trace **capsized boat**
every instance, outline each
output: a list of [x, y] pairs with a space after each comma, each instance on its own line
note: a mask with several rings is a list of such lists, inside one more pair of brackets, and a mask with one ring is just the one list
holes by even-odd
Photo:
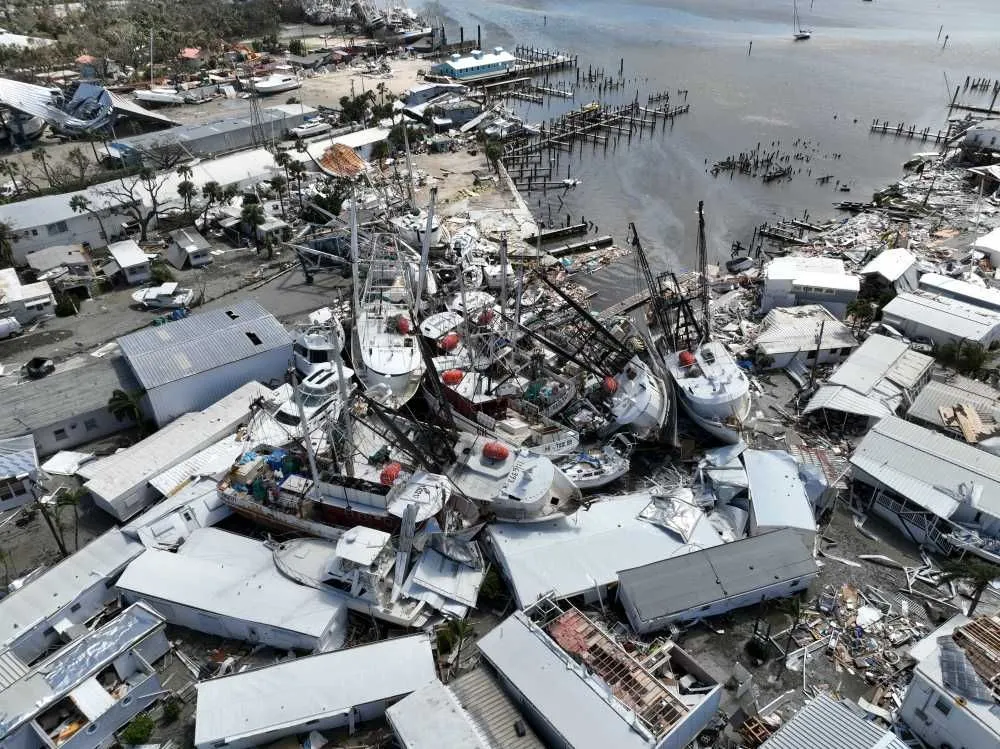
[[457, 491], [477, 505], [480, 511], [499, 520], [522, 523], [529, 523], [572, 515], [581, 506], [582, 494], [548, 458], [525, 448], [516, 448], [508, 443], [484, 436], [460, 432], [455, 447], [456, 461], [444, 471]]
[[691, 350], [686, 349], [669, 354], [664, 361], [673, 380], [678, 399], [692, 420], [717, 439], [727, 443], [737, 443], [741, 437], [740, 430], [749, 416], [752, 405], [752, 400], [748, 377], [723, 344], [717, 341], [709, 341]]
[[419, 628], [425, 626], [431, 618], [425, 603], [418, 599], [401, 596], [393, 599], [393, 568], [397, 561], [390, 534], [376, 529], [359, 526], [342, 530], [337, 540], [312, 538], [296, 539], [279, 544], [272, 550], [275, 565], [281, 573], [302, 585], [338, 593], [350, 610], [399, 626]]
[[610, 410], [612, 417], [608, 424], [599, 430], [599, 434], [606, 436], [621, 429], [629, 430], [642, 440], [657, 440], [667, 418], [670, 402], [666, 386], [645, 362], [637, 355], [624, 367], [623, 371], [612, 377], [606, 377], [602, 384], [610, 399]]

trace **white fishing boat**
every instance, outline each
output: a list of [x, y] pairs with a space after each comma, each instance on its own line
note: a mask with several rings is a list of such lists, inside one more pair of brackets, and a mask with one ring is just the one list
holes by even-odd
[[506, 391], [498, 392], [495, 388], [504, 383], [482, 372], [449, 369], [440, 373], [445, 404], [440, 402], [434, 390], [425, 388], [425, 397], [432, 409], [449, 408], [452, 419], [458, 428], [473, 434], [487, 434], [519, 449], [526, 449], [551, 458], [572, 453], [578, 449], [580, 438], [576, 431], [549, 418], [536, 406]]
[[334, 312], [327, 306], [311, 313], [307, 322], [295, 327], [293, 334], [293, 356], [296, 370], [304, 377], [318, 371], [334, 369], [335, 358], [340, 355], [344, 345], [345, 336], [342, 324]]
[[183, 95], [174, 88], [164, 87], [152, 87], [148, 89], [139, 89], [134, 92], [134, 98], [139, 102], [146, 105], [179, 105], [184, 104], [184, 100]]
[[597, 432], [603, 437], [621, 429], [628, 430], [642, 440], [657, 440], [668, 415], [670, 400], [665, 385], [639, 356], [635, 356], [618, 375], [604, 378], [602, 385], [610, 400], [611, 421]]
[[[416, 212], [407, 213], [390, 219], [390, 223], [396, 230], [400, 239], [411, 248], [418, 250], [423, 246], [424, 237], [427, 232], [427, 210]], [[431, 224], [430, 247], [437, 247], [448, 242], [447, 233], [437, 216], [433, 216]]]
[[320, 120], [311, 120], [289, 130], [290, 135], [296, 138], [300, 139], [312, 137], [332, 131], [332, 125], [326, 121]]
[[175, 282], [168, 282], [157, 286], [139, 289], [132, 293], [131, 298], [138, 305], [144, 309], [155, 310], [165, 310], [186, 308], [194, 299], [194, 290], [187, 288], [182, 288]]
[[797, 8], [797, 0], [793, 0], [793, 37], [795, 41], [802, 41], [810, 39], [812, 34], [812, 29], [804, 28], [802, 25]]
[[359, 526], [344, 530], [336, 540], [303, 538], [278, 544], [273, 550], [274, 561], [280, 572], [302, 585], [334, 592], [340, 595], [350, 610], [402, 627], [424, 627], [432, 616], [424, 601], [404, 596], [393, 597], [393, 569], [397, 562], [397, 553], [391, 542], [390, 534], [380, 530]]
[[253, 77], [251, 87], [253, 91], [260, 95], [270, 95], [295, 90], [301, 87], [301, 81], [294, 75], [282, 73], [274, 73], [264, 77]]
[[[297, 393], [284, 398], [272, 415], [275, 420], [289, 429], [293, 434], [298, 435], [302, 429], [302, 415], [306, 421], [307, 429], [310, 433], [318, 428], [320, 439], [313, 444], [315, 450], [322, 441], [323, 433], [321, 419], [338, 419], [347, 398], [340, 393], [340, 373], [335, 368], [317, 369], [305, 377], [297, 386]], [[352, 388], [349, 382], [354, 373], [348, 367], [341, 367], [348, 396]]]
[[606, 486], [627, 474], [630, 468], [630, 457], [634, 444], [625, 434], [620, 433], [615, 435], [604, 445], [561, 458], [556, 463], [557, 467], [562, 470], [572, 484], [582, 491], [592, 490]]
[[[398, 409], [411, 399], [418, 389], [425, 367], [416, 335], [417, 331], [411, 317], [411, 310], [416, 308], [410, 273], [394, 235], [380, 234], [374, 237], [368, 256], [355, 264], [355, 317], [352, 336], [352, 361], [359, 379], [368, 390], [386, 394], [385, 406]], [[387, 389], [378, 389], [383, 384]], [[364, 270], [362, 281], [361, 266]]]
[[715, 341], [709, 341], [691, 350], [684, 350], [670, 354], [666, 359], [666, 367], [673, 380], [678, 399], [692, 420], [717, 439], [727, 443], [735, 443], [740, 440], [742, 427], [750, 413], [752, 402], [748, 377], [723, 344]]
[[529, 523], [570, 515], [576, 512], [582, 500], [581, 493], [553, 463], [549, 458], [527, 449], [518, 449], [502, 441], [483, 436], [460, 432], [455, 447], [456, 461], [444, 471], [459, 493], [476, 504], [483, 513], [502, 521]]

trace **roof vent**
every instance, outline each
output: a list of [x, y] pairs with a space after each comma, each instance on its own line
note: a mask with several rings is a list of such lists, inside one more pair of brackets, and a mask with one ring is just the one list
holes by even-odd
[[498, 46], [494, 48], [494, 54], [501, 54], [504, 50], [502, 46]]

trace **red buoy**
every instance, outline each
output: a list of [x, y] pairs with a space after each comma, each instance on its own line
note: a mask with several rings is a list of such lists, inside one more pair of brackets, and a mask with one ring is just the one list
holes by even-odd
[[382, 485], [391, 486], [399, 476], [402, 470], [401, 464], [397, 462], [392, 462], [385, 466], [380, 473], [380, 481]]
[[618, 382], [614, 377], [610, 376], [605, 376], [602, 383], [604, 391], [609, 394], [613, 394], [617, 391], [618, 387]]
[[509, 449], [504, 445], [502, 443], [493, 441], [494, 442], [487, 442], [483, 448], [483, 456], [489, 459], [500, 462], [506, 460], [509, 456]]
[[452, 386], [458, 385], [464, 379], [464, 373], [462, 370], [454, 369], [450, 369], [443, 372], [441, 377], [445, 385]]
[[441, 338], [439, 342], [439, 347], [445, 351], [453, 351], [460, 343], [460, 337], [456, 332], [451, 332]]
[[696, 364], [696, 359], [693, 353], [687, 350], [683, 350], [678, 354], [678, 359], [680, 366], [686, 368]]
[[478, 325], [489, 325], [493, 321], [495, 316], [495, 312], [493, 308], [488, 307], [488, 308], [483, 309], [478, 318]]
[[401, 334], [405, 335], [410, 333], [411, 329], [411, 325], [410, 321], [406, 316], [400, 315], [397, 319], [397, 331]]

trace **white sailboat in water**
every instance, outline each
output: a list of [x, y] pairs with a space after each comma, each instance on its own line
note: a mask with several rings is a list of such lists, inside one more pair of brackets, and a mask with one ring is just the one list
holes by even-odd
[[812, 30], [804, 27], [802, 25], [797, 8], [797, 0], [793, 0], [793, 36], [795, 41], [803, 41], [811, 38]]

